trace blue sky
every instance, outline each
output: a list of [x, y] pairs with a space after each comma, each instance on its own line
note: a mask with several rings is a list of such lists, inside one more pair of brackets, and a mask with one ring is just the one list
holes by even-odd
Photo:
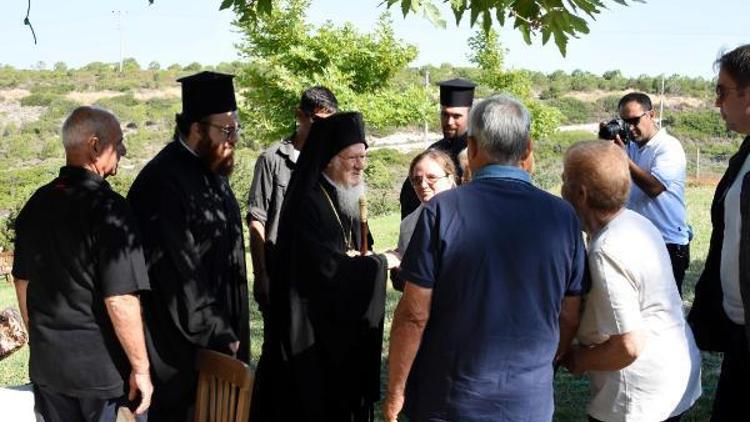
[[[3, 0], [0, 6], [0, 63], [27, 69], [41, 60], [49, 66], [60, 60], [77, 67], [93, 61], [115, 62], [119, 59], [120, 39], [114, 10], [123, 11], [124, 55], [135, 58], [144, 66], [155, 59], [164, 66], [174, 63], [186, 64], [194, 61], [211, 64], [238, 59], [233, 45], [241, 40], [231, 24], [232, 11], [217, 11], [221, 0], [158, 0], [151, 6], [144, 0], [32, 0], [31, 19], [40, 42], [34, 46], [30, 32], [23, 24], [27, 0]], [[590, 24], [591, 33], [569, 42], [567, 57], [563, 58], [551, 40], [545, 47], [538, 41], [528, 47], [514, 30], [501, 30], [501, 40], [507, 49], [506, 66], [551, 72], [557, 69], [568, 71], [580, 69], [600, 74], [606, 70], [619, 69], [627, 75], [674, 73], [710, 78], [714, 76], [712, 64], [720, 50], [750, 42], [750, 32], [745, 21], [750, 14], [750, 1], [744, 0], [651, 0], [645, 4], [635, 3], [627, 8], [614, 3]], [[451, 63], [458, 65], [467, 65], [467, 39], [473, 34], [466, 19], [457, 29], [451, 15], [444, 14], [448, 24], [447, 29], [438, 29], [420, 17], [402, 18], [398, 9], [393, 9], [394, 23], [397, 36], [417, 46], [421, 54], [412, 65]], [[362, 31], [370, 31], [383, 8], [378, 6], [383, 0], [314, 0], [307, 17], [313, 23], [350, 21]]]

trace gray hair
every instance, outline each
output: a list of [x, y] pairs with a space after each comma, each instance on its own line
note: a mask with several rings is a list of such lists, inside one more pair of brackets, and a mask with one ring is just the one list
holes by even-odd
[[516, 98], [503, 94], [488, 97], [477, 104], [470, 111], [468, 134], [477, 142], [477, 147], [486, 153], [499, 164], [516, 165], [524, 156], [528, 148], [531, 119], [528, 111]]
[[79, 146], [92, 136], [95, 136], [104, 142], [112, 142], [106, 138], [107, 131], [112, 127], [110, 125], [119, 125], [115, 115], [104, 109], [91, 106], [80, 106], [73, 110], [70, 115], [66, 118], [62, 128], [62, 138], [65, 149], [74, 148]]

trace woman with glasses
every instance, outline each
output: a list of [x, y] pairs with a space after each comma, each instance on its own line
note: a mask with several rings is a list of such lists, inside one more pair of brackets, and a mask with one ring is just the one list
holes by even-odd
[[[422, 205], [427, 202], [435, 195], [456, 186], [456, 168], [451, 157], [444, 152], [436, 149], [428, 149], [415, 157], [412, 161], [409, 168], [409, 180], [421, 204], [417, 209], [405, 217], [401, 222], [398, 244], [395, 253], [401, 258], [406, 249], [414, 231], [417, 220], [422, 210]], [[391, 273], [391, 277], [394, 287], [398, 290], [402, 290], [403, 282], [398, 276], [398, 269], [394, 269]]]

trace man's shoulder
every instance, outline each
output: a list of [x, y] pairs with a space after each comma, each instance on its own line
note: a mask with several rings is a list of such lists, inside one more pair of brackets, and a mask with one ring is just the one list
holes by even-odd
[[657, 140], [656, 147], [660, 149], [666, 149], [671, 151], [680, 152], [684, 153], [683, 148], [681, 142], [677, 138], [672, 135], [668, 133], [666, 128], [661, 128], [657, 133], [654, 138], [654, 140]]

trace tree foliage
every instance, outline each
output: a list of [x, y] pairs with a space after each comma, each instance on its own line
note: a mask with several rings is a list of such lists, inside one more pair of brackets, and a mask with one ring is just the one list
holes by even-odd
[[[448, 4], [458, 25], [464, 17], [468, 15], [470, 26], [475, 27], [479, 22], [486, 33], [495, 25], [502, 27], [511, 25], [522, 34], [526, 43], [531, 45], [533, 36], [541, 35], [542, 43], [546, 44], [552, 36], [562, 56], [565, 56], [567, 44], [571, 37], [576, 38], [582, 34], [587, 34], [589, 30], [587, 19], [593, 20], [610, 4], [627, 5], [627, 0], [384, 0], [380, 3], [389, 8], [399, 7], [403, 15], [420, 14], [437, 26], [445, 27], [446, 23], [437, 5], [441, 3]], [[260, 22], [272, 15], [276, 7], [275, 0], [221, 0], [220, 9], [232, 8], [243, 22], [252, 25]], [[645, 0], [631, 0], [642, 4]], [[155, 0], [147, 0], [152, 4]]]
[[478, 66], [481, 72], [477, 82], [491, 89], [491, 91], [508, 93], [516, 97], [526, 105], [532, 115], [531, 136], [536, 139], [547, 137], [555, 131], [562, 119], [562, 114], [555, 108], [541, 103], [533, 98], [532, 84], [531, 79], [527, 72], [522, 70], [503, 70], [503, 51], [497, 33], [492, 28], [487, 32], [480, 30], [468, 40], [471, 51], [469, 60]]
[[323, 85], [331, 89], [338, 98], [341, 110], [357, 110], [362, 112], [369, 126], [376, 128], [395, 127], [421, 121], [429, 111], [429, 101], [423, 89], [415, 87], [400, 91], [390, 84], [394, 76], [416, 57], [416, 47], [401, 42], [395, 38], [388, 14], [381, 15], [374, 33], [362, 34], [351, 25], [335, 26], [331, 21], [317, 28], [305, 22], [309, 0], [279, 0], [266, 18], [253, 24], [240, 20], [235, 23], [244, 34], [244, 41], [238, 46], [247, 64], [240, 69], [238, 78], [245, 101], [243, 109], [244, 121], [252, 122], [255, 136], [264, 145], [289, 134], [293, 128], [293, 111], [303, 90], [314, 85]]

